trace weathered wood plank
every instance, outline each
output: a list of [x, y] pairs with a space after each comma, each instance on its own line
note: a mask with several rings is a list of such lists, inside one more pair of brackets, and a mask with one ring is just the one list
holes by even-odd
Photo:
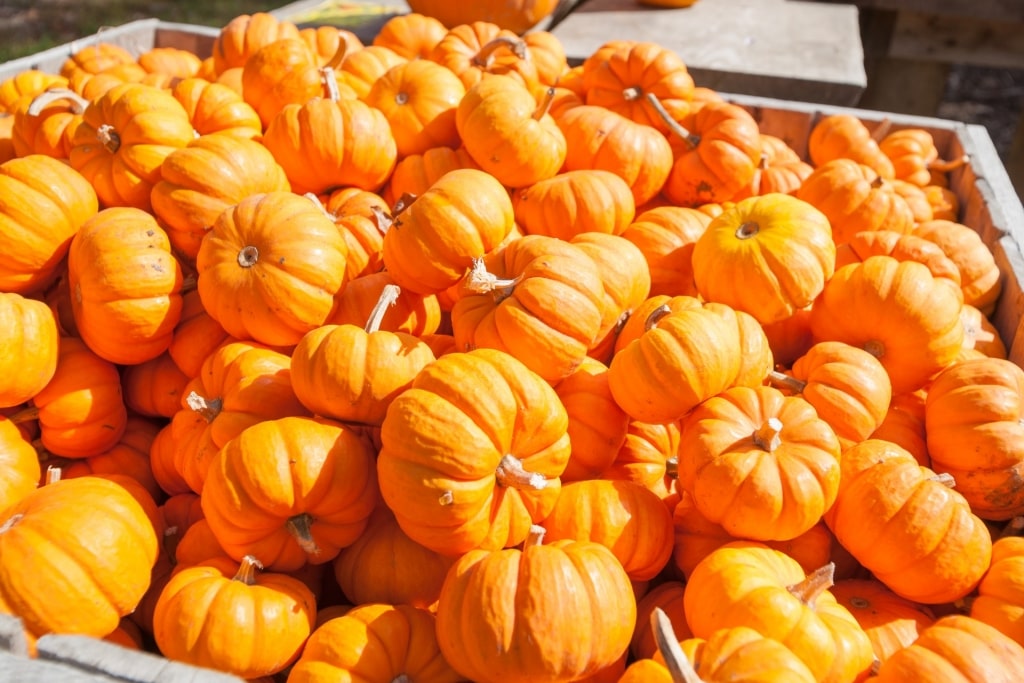
[[862, 8], [870, 8], [886, 10], [902, 10], [950, 15], [997, 21], [1024, 21], [1024, 4], [1019, 0], [817, 0], [823, 2], [852, 4]]
[[958, 16], [919, 12], [901, 11], [897, 16], [889, 48], [889, 56], [896, 58], [970, 64], [993, 67], [1019, 69], [1024, 67], [1024, 20], [1014, 22], [986, 20], [971, 16]]
[[725, 91], [814, 102], [854, 105], [866, 85], [857, 9], [851, 6], [784, 0], [708, 0], [683, 9], [662, 9], [639, 5], [635, 0], [586, 0], [551, 31], [561, 40], [570, 59], [578, 63], [611, 39], [652, 41], [678, 52], [699, 84]]

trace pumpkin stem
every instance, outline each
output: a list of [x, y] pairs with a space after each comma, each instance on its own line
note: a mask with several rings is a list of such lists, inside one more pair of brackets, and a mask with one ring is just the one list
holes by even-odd
[[348, 55], [350, 47], [349, 42], [343, 39], [339, 41], [338, 48], [322, 69], [337, 69], [342, 65]]
[[540, 121], [545, 115], [549, 113], [555, 97], [556, 91], [554, 87], [548, 87], [545, 91], [544, 96], [539, 105], [532, 115], [533, 119]]
[[831, 562], [809, 573], [804, 580], [788, 587], [788, 591], [807, 605], [812, 607], [816, 598], [834, 585], [835, 562]]
[[879, 123], [875, 129], [871, 133], [871, 137], [875, 142], [879, 142], [887, 136], [892, 126], [892, 120], [886, 116]]
[[386, 212], [383, 207], [373, 205], [368, 208], [374, 217], [376, 226], [379, 232], [383, 235], [387, 233], [393, 223], [391, 215]]
[[187, 395], [185, 400], [188, 408], [198, 413], [209, 423], [213, 422], [223, 409], [223, 402], [221, 398], [214, 398], [208, 400], [193, 390]]
[[970, 158], [966, 153], [957, 159], [947, 160], [936, 159], [928, 163], [926, 167], [929, 171], [948, 172], [959, 168], [965, 165], [969, 162]]
[[734, 234], [737, 239], [744, 240], [755, 237], [759, 233], [760, 227], [756, 221], [745, 221], [738, 226]]
[[650, 313], [645, 321], [644, 328], [645, 332], [655, 328], [661, 320], [672, 312], [670, 307], [666, 304], [657, 307]]
[[781, 441], [780, 434], [784, 424], [776, 417], [770, 417], [753, 433], [753, 442], [760, 448], [766, 451], [772, 452], [779, 448]]
[[771, 384], [777, 388], [790, 391], [796, 394], [802, 393], [806, 386], [806, 382], [781, 372], [773, 370], [769, 372], [768, 378]]
[[368, 334], [379, 331], [382, 320], [389, 307], [395, 305], [401, 292], [400, 286], [393, 284], [387, 284], [383, 288], [381, 293], [372, 311], [363, 330]]
[[631, 102], [640, 99], [644, 94], [642, 90], [639, 86], [631, 86], [624, 89], [622, 93], [623, 97], [626, 101]]
[[249, 586], [255, 585], [256, 581], [256, 573], [257, 569], [262, 570], [264, 566], [253, 555], [245, 555], [242, 560], [239, 568], [236, 574], [234, 575], [233, 580], [241, 582]]
[[198, 277], [194, 274], [189, 274], [183, 278], [182, 283], [181, 289], [181, 293], [184, 294], [193, 290], [197, 288], [198, 282]]
[[498, 485], [520, 489], [527, 489], [542, 490], [546, 488], [547, 480], [543, 474], [526, 471], [521, 460], [510, 454], [505, 454], [496, 468], [495, 473]]
[[23, 517], [24, 515], [22, 512], [17, 514], [13, 515], [2, 523], [0, 526], [0, 535], [4, 534], [17, 524]]
[[290, 517], [287, 521], [285, 527], [288, 532], [293, 536], [303, 551], [310, 555], [316, 555], [320, 553], [320, 549], [316, 543], [312, 536], [311, 526], [313, 519], [309, 513], [303, 513]]
[[323, 214], [333, 222], [336, 222], [337, 216], [329, 212], [324, 204], [314, 192], [305, 192], [302, 196], [307, 199], [320, 209]]
[[450, 490], [445, 490], [438, 499], [439, 505], [446, 506], [454, 504], [454, 493]]
[[1012, 518], [1001, 530], [997, 538], [1020, 535], [1023, 530], [1024, 532], [1024, 516], [1019, 515]]
[[863, 345], [863, 349], [880, 360], [882, 359], [885, 354], [884, 344], [878, 340], [869, 340]]
[[542, 545], [544, 536], [546, 535], [546, 531], [545, 527], [533, 523], [530, 527], [527, 538], [523, 541], [523, 548]]
[[66, 100], [70, 101], [70, 109], [73, 114], [77, 115], [81, 115], [89, 105], [89, 101], [70, 89], [66, 88], [52, 88], [36, 96], [29, 105], [27, 111], [28, 115], [35, 117], [40, 115], [43, 109], [50, 104], [62, 100]]
[[62, 468], [54, 466], [51, 466], [47, 468], [44, 485], [50, 485], [56, 483], [62, 479]]
[[7, 417], [15, 425], [39, 419], [39, 408], [35, 406], [28, 406], [23, 409]]
[[464, 287], [473, 294], [480, 294], [493, 293], [495, 301], [499, 303], [511, 295], [515, 287], [521, 280], [523, 274], [511, 279], [500, 279], [488, 271], [483, 258], [474, 258], [470, 272], [465, 276]]
[[956, 482], [952, 474], [945, 473], [937, 473], [933, 476], [928, 478], [929, 480], [934, 481], [952, 489], [955, 488]]
[[119, 150], [121, 142], [120, 136], [110, 124], [103, 124], [97, 130], [97, 139], [106, 150], [113, 154]]
[[397, 199], [393, 208], [392, 207], [391, 216], [393, 219], [406, 210], [416, 199], [417, 195], [407, 192], [403, 192], [403, 194]]
[[528, 54], [526, 44], [522, 39], [512, 36], [498, 36], [482, 46], [481, 48], [471, 60], [473, 66], [483, 69], [487, 69], [493, 63], [495, 52], [501, 48], [506, 46], [518, 59], [526, 59]]
[[244, 268], [248, 268], [253, 266], [258, 262], [259, 256], [258, 248], [252, 245], [247, 245], [239, 251], [237, 258], [238, 265]]
[[678, 456], [672, 456], [666, 460], [666, 467], [665, 476], [671, 479], [678, 479]]
[[650, 618], [652, 631], [658, 651], [662, 656], [673, 683], [702, 683], [702, 681], [685, 655], [675, 634], [670, 620], [661, 607], [655, 607]]
[[412, 679], [406, 674], [402, 673], [397, 676], [393, 679], [392, 679], [391, 683], [413, 683]]
[[333, 102], [341, 101], [341, 97], [334, 68], [331, 66], [324, 66], [321, 70], [321, 78], [325, 87], [326, 98]]
[[671, 132], [679, 136], [692, 149], [696, 148], [702, 139], [699, 135], [692, 133], [675, 120], [654, 93], [646, 93], [646, 99], [654, 108]]

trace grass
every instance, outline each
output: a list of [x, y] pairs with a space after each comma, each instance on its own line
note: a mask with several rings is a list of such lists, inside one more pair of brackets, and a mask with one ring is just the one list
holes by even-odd
[[35, 53], [41, 50], [89, 35], [102, 28], [117, 26], [139, 19], [153, 17], [168, 21], [220, 27], [238, 15], [271, 10], [289, 4], [287, 0], [44, 0], [9, 0], [0, 4], [0, 62]]

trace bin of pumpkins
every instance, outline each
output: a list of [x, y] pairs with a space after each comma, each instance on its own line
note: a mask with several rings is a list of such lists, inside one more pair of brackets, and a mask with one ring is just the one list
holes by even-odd
[[571, 69], [557, 39], [543, 30], [520, 34], [483, 20], [460, 23], [414, 12], [391, 19], [370, 45], [337, 28], [305, 28], [260, 13], [238, 16], [220, 30], [209, 56], [163, 47], [137, 55], [101, 41], [72, 53], [57, 74], [28, 69], [0, 83], [3, 141], [0, 169], [0, 437], [0, 612], [20, 617], [28, 636], [80, 633], [254, 680], [477, 681], [902, 681], [1024, 681], [1023, 376], [990, 320], [1003, 283], [992, 252], [961, 216], [947, 179], [968, 159], [942, 159], [925, 128], [871, 129], [852, 115], [822, 117], [801, 156], [721, 94], [695, 84], [680, 57], [659, 44], [611, 41]]

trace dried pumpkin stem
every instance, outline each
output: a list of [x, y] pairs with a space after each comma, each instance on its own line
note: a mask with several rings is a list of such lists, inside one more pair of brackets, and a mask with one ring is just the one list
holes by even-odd
[[497, 303], [511, 296], [516, 285], [520, 282], [522, 275], [509, 279], [502, 279], [491, 273], [487, 269], [483, 258], [475, 258], [469, 273], [465, 276], [464, 283], [466, 290], [474, 294], [482, 294], [493, 293]]
[[806, 386], [806, 382], [781, 372], [773, 370], [769, 372], [768, 378], [771, 384], [777, 388], [791, 391], [797, 394], [802, 393]]
[[391, 212], [391, 218], [392, 220], [400, 214], [409, 208], [418, 196], [409, 192], [403, 192], [401, 196], [396, 201]]
[[29, 406], [9, 416], [8, 419], [15, 424], [20, 424], [39, 419], [39, 408], [35, 406]]
[[337, 81], [336, 73], [334, 68], [330, 66], [325, 66], [321, 68], [321, 77], [325, 88], [326, 98], [333, 102], [340, 102], [341, 96]]
[[554, 87], [548, 87], [546, 90], [543, 98], [534, 112], [532, 118], [539, 121], [547, 114], [549, 113], [555, 97], [556, 91]]
[[258, 262], [259, 256], [258, 248], [252, 245], [247, 245], [240, 250], [237, 259], [238, 265], [244, 268], [248, 268], [253, 266]]
[[691, 132], [684, 127], [671, 115], [654, 93], [646, 93], [646, 99], [654, 108], [671, 132], [682, 138], [691, 149], [696, 148], [699, 144], [701, 140], [700, 136]]
[[812, 606], [817, 597], [834, 585], [834, 577], [835, 565], [833, 561], [809, 573], [804, 580], [788, 587], [788, 591], [807, 605]]
[[112, 154], [118, 152], [121, 144], [121, 140], [119, 135], [111, 124], [103, 124], [97, 130], [97, 139], [105, 149]]
[[392, 679], [391, 683], [412, 683], [412, 679], [407, 674], [403, 673]]
[[502, 48], [508, 48], [518, 59], [526, 59], [528, 54], [526, 44], [521, 38], [510, 36], [499, 36], [485, 43], [471, 60], [472, 65], [481, 68], [486, 69], [492, 64], [496, 52]]
[[643, 90], [638, 86], [631, 86], [624, 89], [622, 93], [623, 99], [629, 102], [635, 101], [644, 96]]
[[213, 422], [223, 409], [223, 402], [221, 398], [207, 399], [193, 390], [186, 397], [185, 401], [188, 408], [198, 413], [209, 423]]
[[871, 138], [875, 140], [875, 142], [880, 142], [890, 131], [892, 124], [892, 120], [885, 116], [871, 132]]
[[956, 159], [948, 160], [937, 159], [928, 163], [926, 167], [929, 171], [946, 172], [955, 170], [967, 164], [971, 158], [965, 154]]
[[338, 217], [329, 212], [324, 204], [314, 192], [305, 192], [302, 196], [308, 200], [321, 210], [322, 214], [334, 222]]
[[661, 320], [672, 312], [671, 308], [666, 303], [654, 309], [648, 316], [644, 324], [644, 331], [649, 331], [655, 327]]
[[50, 485], [59, 482], [62, 478], [62, 467], [51, 466], [46, 469], [45, 481], [44, 485]]
[[383, 207], [375, 205], [371, 205], [368, 210], [373, 214], [375, 225], [382, 236], [387, 233], [393, 223], [391, 215], [386, 212]]
[[286, 530], [293, 536], [303, 551], [310, 555], [315, 555], [320, 553], [320, 549], [313, 538], [311, 528], [313, 521], [312, 516], [308, 513], [302, 513], [289, 518], [285, 525]]
[[755, 221], [745, 221], [740, 225], [738, 226], [734, 234], [737, 239], [744, 240], [753, 238], [760, 232], [760, 225]]
[[521, 460], [510, 454], [505, 454], [500, 461], [495, 471], [496, 479], [501, 486], [523, 489], [543, 490], [547, 484], [547, 479], [541, 473], [530, 472], [525, 469]]
[[678, 479], [678, 456], [672, 456], [666, 460], [666, 465], [665, 476], [672, 479]]
[[263, 570], [263, 565], [253, 555], [245, 555], [242, 560], [239, 568], [232, 580], [238, 581], [250, 586], [255, 585], [256, 581], [256, 570]]
[[661, 607], [655, 607], [650, 618], [652, 631], [658, 651], [662, 656], [673, 683], [698, 683], [702, 681], [685, 655], [675, 634], [670, 620]]
[[862, 348], [872, 355], [881, 360], [885, 354], [885, 348], [883, 343], [878, 340], [870, 340], [865, 342]]
[[78, 115], [82, 114], [89, 105], [89, 101], [81, 96], [73, 90], [66, 88], [52, 88], [45, 91], [34, 98], [27, 109], [27, 114], [34, 117], [39, 116], [45, 107], [54, 102], [65, 100], [70, 101], [70, 109], [72, 113]]
[[952, 489], [955, 488], [956, 484], [955, 478], [951, 474], [943, 472], [945, 473], [937, 473], [933, 476], [927, 478], [931, 481], [934, 481]]
[[379, 297], [372, 311], [363, 330], [368, 334], [379, 331], [381, 323], [389, 307], [395, 305], [401, 292], [400, 286], [393, 284], [387, 284], [383, 288]]
[[325, 64], [324, 69], [336, 69], [340, 67], [348, 56], [350, 48], [349, 42], [343, 39], [339, 41], [338, 48], [332, 56], [330, 60]]
[[780, 434], [784, 424], [777, 417], [770, 417], [753, 433], [753, 442], [760, 448], [766, 451], [772, 452], [779, 448], [781, 444]]
[[25, 516], [22, 512], [17, 514], [13, 515], [5, 521], [0, 526], [0, 535], [4, 534], [12, 528]]
[[546, 534], [546, 529], [540, 525], [534, 524], [530, 526], [527, 538], [523, 541], [523, 548], [542, 545], [544, 537]]

